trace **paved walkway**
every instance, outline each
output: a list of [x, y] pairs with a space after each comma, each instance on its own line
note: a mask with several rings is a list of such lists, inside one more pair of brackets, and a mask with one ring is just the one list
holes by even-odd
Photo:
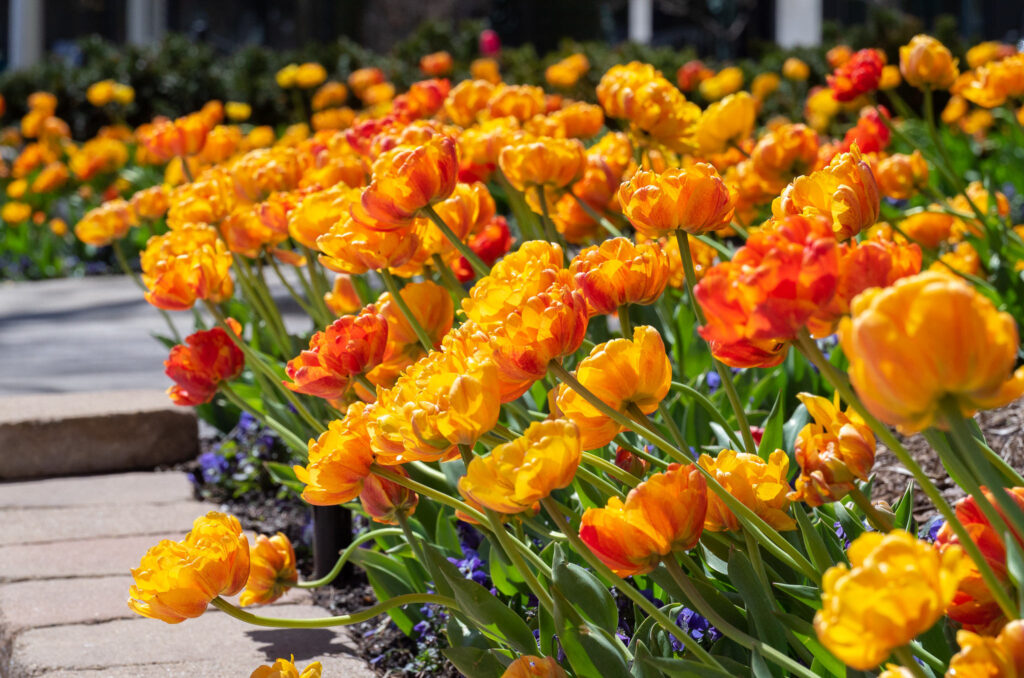
[[[0, 394], [43, 393], [132, 389], [166, 389], [171, 383], [162, 372], [167, 349], [151, 335], [168, 335], [166, 323], [157, 311], [145, 301], [139, 288], [125, 275], [15, 283], [0, 283]], [[285, 312], [285, 322], [291, 332], [307, 331], [310, 325], [281, 285], [271, 285], [271, 290]], [[182, 336], [193, 331], [192, 313], [187, 312], [169, 313]]]
[[[0, 484], [0, 678], [148, 678], [193, 675], [208, 678], [247, 677], [256, 667], [293, 654], [300, 667], [316, 659], [324, 663], [324, 678], [368, 678], [374, 674], [352, 653], [351, 639], [346, 629], [286, 630], [248, 626], [211, 607], [202, 617], [173, 625], [137, 616], [125, 605], [131, 580], [129, 568], [136, 567], [147, 548], [163, 538], [182, 539], [196, 517], [211, 507], [193, 500], [185, 475], [174, 473], [135, 473]], [[328, 613], [312, 604], [307, 593], [295, 590], [262, 612], [281, 617], [322, 617]]]

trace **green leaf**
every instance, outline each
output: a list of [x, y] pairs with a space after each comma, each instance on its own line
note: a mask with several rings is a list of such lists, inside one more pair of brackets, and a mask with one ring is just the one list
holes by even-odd
[[798, 434], [809, 421], [809, 413], [804, 405], [800, 403], [795, 410], [793, 414], [783, 427], [783, 448], [788, 451], [793, 449]]
[[474, 647], [459, 647], [453, 646], [442, 649], [442, 653], [454, 665], [456, 669], [468, 678], [501, 678], [506, 668], [490, 651]]
[[767, 461], [770, 454], [783, 446], [783, 428], [781, 396], [776, 396], [773, 406], [768, 416], [764, 422], [764, 432], [760, 443], [757, 450], [758, 456]]
[[[648, 653], [642, 656], [637, 654], [637, 660], [646, 664], [656, 669], [670, 678], [734, 678], [747, 674], [737, 665], [732, 672], [718, 669], [696, 661], [653, 656]], [[719, 657], [714, 657], [728, 668], [735, 662], [726, 663]]]
[[464, 555], [461, 546], [454, 524], [454, 515], [447, 510], [440, 510], [437, 515], [435, 527], [435, 540], [437, 544], [451, 554]]
[[772, 678], [773, 674], [767, 663], [765, 661], [760, 651], [756, 649], [752, 652], [751, 661], [751, 671], [753, 678]]
[[587, 620], [610, 633], [614, 633], [618, 626], [618, 613], [615, 603], [606, 586], [595, 576], [587, 570], [577, 565], [563, 562], [553, 569], [554, 586], [564, 594]]
[[448, 582], [461, 612], [484, 634], [508, 645], [521, 654], [535, 654], [538, 648], [532, 632], [525, 622], [507, 606], [481, 586], [466, 578], [434, 548], [429, 548], [426, 556], [432, 560]]
[[[401, 595], [414, 592], [412, 588], [404, 581], [385, 571], [377, 570], [367, 570], [367, 579], [379, 600], [386, 600]], [[404, 634], [411, 635], [413, 626], [420, 620], [419, 614], [411, 611], [407, 612], [403, 607], [393, 607], [386, 612]]]
[[[742, 551], [734, 550], [729, 557], [729, 579], [743, 598], [746, 605], [747, 615], [758, 637], [768, 645], [775, 648], [783, 648], [787, 646], [785, 630], [774, 615], [775, 605], [768, 591], [763, 588], [747, 555]], [[783, 676], [782, 672], [775, 675]]]
[[717, 444], [724, 449], [731, 449], [734, 443], [731, 441], [730, 437], [724, 428], [716, 422], [711, 421], [709, 425], [716, 437]]
[[773, 586], [794, 598], [814, 609], [820, 609], [821, 605], [821, 592], [817, 587], [810, 586], [786, 584], [775, 582]]
[[488, 550], [487, 556], [492, 583], [502, 593], [509, 596], [519, 595], [520, 591], [516, 584], [525, 582], [522, 576], [511, 564], [502, 549], [493, 547]]
[[840, 502], [834, 502], [832, 506], [838, 520], [842, 526], [848, 540], [853, 541], [862, 534], [865, 530], [864, 524], [856, 517]]
[[286, 487], [300, 496], [306, 486], [298, 480], [292, 467], [278, 462], [267, 461], [263, 464], [268, 473], [275, 482]]
[[894, 508], [895, 518], [895, 527], [912, 533], [914, 495], [915, 481], [911, 478], [904, 493]]
[[612, 634], [588, 622], [579, 625], [565, 624], [560, 635], [560, 642], [573, 669], [579, 676], [592, 676], [604, 678], [630, 678], [624, 646]]
[[1003, 543], [1006, 545], [1007, 557], [1007, 570], [1011, 580], [1018, 592], [1018, 607], [1024, 603], [1024, 553], [1022, 553], [1019, 543], [1009, 532], [1004, 535]]
[[826, 649], [818, 640], [814, 633], [806, 634], [794, 632], [796, 639], [808, 649], [814, 658], [814, 664], [811, 669], [819, 675], [826, 675], [820, 670], [822, 669], [835, 678], [845, 678], [847, 674], [846, 666]]
[[810, 557], [812, 563], [819, 572], [823, 572], [834, 563], [829, 555], [827, 546], [818, 531], [814, 529], [812, 522], [801, 505], [794, 504], [793, 509], [805, 548]]

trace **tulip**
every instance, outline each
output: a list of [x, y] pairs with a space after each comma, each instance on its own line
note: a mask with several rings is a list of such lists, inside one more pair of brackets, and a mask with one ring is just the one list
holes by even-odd
[[412, 226], [394, 230], [383, 231], [368, 228], [358, 221], [350, 217], [342, 217], [329, 231], [317, 238], [317, 247], [323, 253], [319, 258], [320, 263], [334, 272], [355, 275], [363, 274], [370, 270], [398, 267], [409, 261], [415, 254], [420, 243], [420, 237]]
[[348, 82], [349, 87], [361, 98], [364, 91], [375, 85], [385, 83], [386, 77], [381, 69], [374, 67], [366, 67], [355, 70], [349, 75]]
[[404, 227], [422, 209], [449, 197], [455, 189], [459, 163], [454, 138], [437, 134], [418, 147], [399, 146], [381, 155], [373, 164], [373, 179], [363, 193], [361, 206], [374, 222], [372, 227], [387, 230]]
[[453, 67], [453, 59], [450, 53], [446, 51], [440, 51], [425, 55], [419, 60], [419, 67], [422, 72], [428, 76], [435, 77], [446, 75], [450, 73]]
[[717, 101], [730, 94], [737, 92], [742, 87], [744, 79], [742, 70], [738, 67], [732, 66], [723, 69], [716, 74], [701, 81], [698, 87], [699, 92], [707, 101]]
[[631, 491], [624, 502], [613, 496], [604, 508], [590, 508], [583, 514], [580, 529], [580, 538], [600, 560], [621, 577], [649, 573], [666, 556], [677, 550], [688, 550], [696, 546], [700, 538], [708, 504], [707, 482], [693, 464], [685, 466], [671, 464], [665, 472], [654, 474]]
[[98, 247], [106, 246], [126, 236], [131, 228], [136, 224], [135, 216], [128, 202], [122, 199], [115, 199], [104, 203], [86, 213], [80, 221], [75, 225], [74, 230], [76, 237], [83, 242]]
[[[955, 219], [953, 215], [938, 211], [926, 211], [912, 214], [899, 223], [900, 230], [906, 233], [908, 237], [929, 249], [936, 249], [951, 236]], [[939, 205], [933, 205], [934, 209], [939, 209]]]
[[254, 671], [249, 678], [321, 678], [322, 666], [320, 662], [313, 662], [300, 672], [296, 666], [291, 661], [279, 658], [272, 666], [261, 666]]
[[132, 570], [134, 582], [130, 589], [129, 607], [141, 615], [174, 624], [201, 615], [211, 600], [220, 595], [233, 595], [243, 588], [248, 577], [250, 566], [249, 545], [237, 518], [218, 512], [211, 512], [195, 520], [192, 529], [182, 542], [164, 540], [149, 549], [142, 559], [140, 567]]
[[524, 122], [545, 111], [545, 94], [541, 88], [527, 85], [501, 85], [497, 86], [488, 101], [487, 108], [487, 115], [493, 119], [498, 118], [511, 117], [520, 122]]
[[855, 53], [844, 63], [835, 67], [834, 74], [827, 76], [828, 83], [834, 97], [837, 101], [844, 102], [852, 101], [861, 95], [877, 89], [886, 60], [884, 53], [875, 49], [864, 49]]
[[495, 84], [485, 79], [476, 79], [472, 80], [465, 80], [452, 88], [444, 103], [444, 108], [449, 117], [454, 123], [463, 127], [470, 127], [476, 121], [479, 114], [487, 108], [489, 100], [495, 89]]
[[[965, 630], [986, 635], [994, 635], [1008, 622], [992, 592], [983, 580], [979, 571], [972, 563], [969, 572], [961, 582], [946, 612], [950, 619], [960, 623]], [[956, 519], [965, 527], [986, 561], [1002, 584], [1008, 588], [1010, 584], [1007, 571], [1007, 553], [1004, 539], [981, 511], [975, 498], [968, 496], [958, 501], [955, 506]], [[944, 523], [935, 540], [935, 546], [941, 553], [950, 548], [960, 548], [960, 541], [948, 523]], [[1008, 490], [1010, 497], [1024, 509], [1024, 488], [1016, 487]], [[990, 503], [995, 500], [989, 491], [984, 491]], [[1020, 541], [1020, 535], [1015, 535], [1016, 540]]]
[[[589, 390], [610, 407], [625, 413], [635, 405], [643, 414], [653, 413], [668, 392], [671, 381], [671, 368], [661, 337], [655, 329], [647, 326], [634, 327], [632, 339], [614, 339], [596, 346], [578, 365], [575, 376], [584, 389]], [[565, 384], [560, 384], [557, 396], [557, 406], [562, 413], [579, 426], [583, 450], [591, 450], [607, 444], [622, 430], [621, 425], [588, 402], [577, 392]]]
[[849, 374], [854, 388], [869, 411], [884, 422], [899, 427], [902, 432], [916, 432], [935, 424], [943, 425], [938, 411], [944, 399], [952, 399], [965, 418], [979, 410], [1000, 407], [1024, 394], [1024, 368], [1014, 371], [1019, 340], [1015, 323], [1009, 314], [997, 311], [992, 302], [963, 281], [929, 271], [897, 281], [892, 287], [868, 289], [851, 302], [851, 317], [841, 320], [839, 331], [841, 345], [850, 362]]
[[169, 206], [169, 194], [166, 185], [156, 185], [136, 192], [131, 196], [130, 203], [137, 219], [153, 221], [160, 219], [167, 213]]
[[384, 317], [377, 312], [376, 306], [370, 305], [357, 316], [342, 316], [323, 331], [315, 333], [309, 343], [309, 349], [287, 363], [286, 372], [292, 383], [284, 382], [285, 386], [293, 391], [332, 400], [342, 397], [347, 389], [350, 377], [368, 372], [382, 362], [387, 344], [388, 334], [388, 324]]
[[803, 61], [795, 57], [789, 57], [784, 62], [782, 68], [782, 73], [785, 78], [796, 81], [806, 81], [810, 74], [809, 66]]
[[470, 64], [470, 74], [473, 79], [486, 81], [495, 85], [501, 83], [501, 79], [500, 66], [496, 60], [486, 57], [482, 57], [473, 60]]
[[900, 47], [900, 72], [909, 85], [921, 89], [947, 89], [952, 85], [959, 75], [957, 60], [953, 58], [949, 49], [936, 39], [927, 35], [920, 34], [913, 37], [909, 43]]
[[529, 187], [544, 186], [562, 188], [582, 177], [585, 166], [584, 146], [576, 139], [546, 139], [542, 141], [523, 144], [508, 147], [501, 151], [499, 158], [499, 165], [509, 183], [519, 191], [526, 191]]
[[[375, 522], [392, 525], [398, 524], [401, 516], [408, 516], [414, 513], [420, 497], [414, 492], [395, 482], [377, 475], [370, 474], [366, 477], [362, 490], [359, 496], [364, 509]], [[397, 467], [391, 470], [404, 478], [408, 478], [408, 474], [402, 467]]]
[[185, 310], [192, 307], [196, 300], [201, 299], [216, 303], [229, 299], [233, 291], [233, 283], [229, 273], [232, 258], [224, 243], [211, 228], [202, 224], [186, 224], [163, 235], [151, 237], [141, 255], [142, 279], [147, 289], [145, 297], [149, 303], [166, 310]]
[[350, 275], [343, 274], [335, 276], [331, 291], [324, 294], [324, 301], [328, 308], [334, 315], [339, 316], [352, 313], [360, 309], [362, 305]]
[[753, 129], [757, 111], [755, 98], [745, 92], [733, 93], [712, 104], [704, 111], [696, 128], [696, 139], [700, 151], [705, 154], [719, 153], [749, 137]]
[[878, 162], [875, 174], [880, 192], [887, 197], [898, 199], [908, 199], [928, 185], [929, 170], [927, 164], [919, 150], [915, 150], [911, 155], [895, 154]]
[[678, 229], [696, 236], [728, 226], [733, 217], [735, 199], [712, 165], [697, 163], [687, 169], [670, 169], [660, 174], [650, 171], [639, 171], [619, 188], [618, 197], [624, 214], [641, 234], [654, 239]]
[[[703, 453], [698, 460], [699, 465], [720, 483], [732, 496], [750, 509], [774, 528], [781, 531], [795, 529], [796, 523], [787, 513], [789, 505], [787, 475], [790, 461], [783, 450], [774, 450], [766, 461], [755, 455], [726, 449], [721, 451], [715, 458]], [[717, 494], [710, 494], [708, 500], [708, 508], [703, 528], [713, 532], [740, 530], [740, 522]]]
[[571, 483], [581, 459], [581, 451], [578, 428], [570, 421], [556, 419], [532, 423], [520, 437], [510, 442], [496, 446], [487, 457], [473, 457], [467, 468], [466, 475], [460, 478], [458, 485], [460, 492], [482, 506], [502, 514], [514, 514], [535, 508], [540, 500], [550, 495], [553, 490], [564, 488]]
[[952, 658], [946, 675], [952, 678], [1018, 678], [1024, 675], [1024, 620], [1012, 620], [994, 637], [979, 635], [967, 630], [958, 630], [956, 637], [960, 650]]
[[875, 455], [875, 440], [871, 428], [853, 411], [843, 412], [827, 399], [802, 392], [798, 396], [815, 422], [807, 424], [798, 434], [793, 449], [802, 474], [795, 481], [796, 491], [789, 494], [790, 501], [803, 501], [812, 506], [842, 499], [856, 487], [855, 478], [867, 482]]
[[248, 579], [239, 600], [239, 605], [244, 607], [254, 604], [262, 605], [271, 603], [279, 598], [291, 587], [297, 583], [298, 577], [293, 546], [288, 538], [283, 533], [279, 533], [269, 538], [264, 535], [257, 535], [255, 544], [250, 551], [250, 569]]
[[953, 597], [959, 582], [970, 568], [969, 562], [958, 548], [942, 553], [900, 529], [886, 534], [867, 532], [857, 538], [848, 549], [850, 565], [840, 564], [826, 570], [822, 584], [822, 608], [814, 617], [814, 627], [818, 638], [828, 650], [850, 667], [865, 671], [872, 669], [886, 659], [894, 649], [905, 645], [932, 626], [941, 616]]
[[338, 505], [352, 500], [362, 492], [365, 480], [369, 475], [373, 456], [366, 424], [368, 415], [366, 404], [357, 401], [349, 406], [343, 419], [332, 421], [318, 439], [309, 441], [308, 461], [305, 467], [296, 465], [293, 469], [299, 481], [306, 484], [301, 497], [308, 503], [320, 506]]
[[[176, 405], [193, 406], [212, 401], [220, 382], [233, 379], [240, 374], [244, 365], [244, 355], [235, 342], [223, 329], [216, 327], [210, 330], [196, 332], [186, 338], [186, 343], [172, 347], [169, 357], [164, 363], [166, 374], [177, 383], [168, 389], [168, 394]], [[228, 318], [227, 322], [236, 335], [240, 335], [241, 327], [234, 319]]]
[[566, 672], [559, 667], [555, 659], [551, 657], [539, 657], [526, 655], [518, 658], [509, 665], [500, 678], [566, 678]]
[[591, 315], [612, 313], [626, 304], [648, 305], [654, 303], [661, 295], [668, 281], [669, 264], [661, 248], [656, 243], [643, 243], [636, 245], [622, 237], [604, 241], [601, 245], [592, 246], [580, 252], [571, 263], [569, 268], [577, 287], [585, 295]]

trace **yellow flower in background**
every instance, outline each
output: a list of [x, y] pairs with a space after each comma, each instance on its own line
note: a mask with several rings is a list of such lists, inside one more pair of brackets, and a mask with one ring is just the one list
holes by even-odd
[[[909, 237], [923, 246], [932, 249], [936, 249], [952, 235], [955, 216], [939, 211], [924, 211], [907, 216], [899, 225], [900, 229]], [[933, 205], [929, 207], [939, 210], [941, 206]]]
[[239, 605], [243, 607], [255, 604], [262, 605], [271, 603], [279, 598], [298, 581], [294, 549], [288, 537], [279, 532], [272, 537], [257, 535], [255, 543], [250, 550], [250, 569], [245, 588], [239, 599]]
[[[654, 412], [663, 398], [667, 395], [671, 382], [671, 368], [661, 336], [653, 327], [640, 326], [635, 328], [631, 339], [614, 339], [596, 346], [578, 365], [575, 375], [582, 386], [593, 393], [610, 407], [621, 412], [635, 406], [646, 415]], [[563, 415], [574, 422], [580, 429], [581, 443], [584, 450], [590, 450], [608, 444], [622, 429], [621, 425], [604, 414], [565, 384], [560, 384], [557, 395], [557, 406]]]
[[279, 70], [275, 75], [275, 79], [279, 87], [286, 89], [292, 88], [296, 86], [296, 78], [299, 67], [297, 64], [292, 63], [287, 65]]
[[307, 486], [303, 489], [302, 498], [309, 504], [321, 506], [338, 505], [352, 500], [362, 492], [364, 482], [370, 472], [373, 456], [366, 424], [367, 420], [366, 405], [358, 401], [349, 406], [344, 417], [331, 422], [327, 430], [320, 434], [319, 438], [309, 441], [307, 462], [305, 466], [293, 466], [297, 479]]
[[[789, 489], [787, 478], [789, 459], [783, 450], [776, 450], [770, 454], [767, 462], [756, 455], [724, 449], [715, 457], [705, 454], [700, 455], [698, 463], [734, 497], [777, 530], [791, 530], [796, 528], [795, 522], [787, 513], [790, 501], [787, 496]], [[704, 529], [714, 532], [740, 530], [740, 522], [718, 495], [712, 492], [708, 497], [708, 506]]]
[[960, 580], [970, 572], [971, 565], [959, 549], [952, 548], [940, 553], [930, 545], [901, 530], [888, 533], [866, 532], [856, 539], [848, 549], [849, 565], [839, 564], [826, 571], [822, 583], [822, 608], [814, 617], [815, 630], [821, 643], [847, 665], [858, 670], [873, 669], [886, 659], [894, 649], [905, 645], [932, 626], [942, 615], [953, 598]]
[[996, 637], [989, 637], [962, 630], [958, 631], [956, 636], [960, 651], [951, 659], [946, 677], [951, 678], [1021, 678], [1024, 674], [1024, 620], [1017, 619], [1006, 624]]
[[143, 281], [147, 288], [146, 299], [153, 305], [166, 310], [185, 310], [192, 307], [198, 299], [218, 303], [231, 297], [234, 289], [230, 271], [232, 256], [225, 244], [217, 235], [215, 230], [204, 224], [186, 224], [163, 235], [151, 237], [140, 257]]
[[931, 264], [927, 270], [949, 276], [957, 276], [953, 271], [968, 275], [977, 275], [982, 273], [981, 261], [977, 252], [970, 242], [965, 241], [956, 244], [954, 250], [942, 253], [938, 261]]
[[87, 89], [86, 94], [86, 98], [93, 106], [102, 107], [114, 101], [115, 81], [107, 79], [91, 84]]
[[15, 201], [9, 201], [4, 204], [0, 211], [0, 217], [5, 222], [9, 224], [19, 224], [28, 220], [32, 214], [32, 206], [26, 203]]
[[327, 71], [321, 64], [313, 62], [300, 64], [295, 71], [295, 86], [302, 89], [310, 89], [319, 85], [327, 79]]
[[248, 120], [252, 112], [251, 105], [245, 102], [233, 101], [227, 101], [225, 104], [225, 113], [228, 119], [237, 122]]
[[291, 661], [279, 658], [273, 665], [269, 666], [264, 665], [256, 669], [250, 676], [250, 678], [321, 678], [322, 666], [320, 662], [313, 662], [300, 672], [293, 662], [294, 656]]
[[806, 81], [810, 74], [810, 68], [805, 62], [795, 57], [789, 57], [784, 62], [782, 68], [782, 73], [785, 78], [796, 81]]
[[759, 73], [752, 81], [750, 87], [752, 97], [760, 104], [765, 99], [779, 88], [781, 80], [778, 74], [771, 72]]
[[136, 223], [135, 215], [129, 203], [122, 199], [115, 199], [104, 203], [86, 213], [80, 221], [75, 225], [74, 230], [76, 237], [87, 244], [99, 247], [110, 245], [113, 241], [122, 239]]
[[749, 137], [753, 130], [757, 111], [756, 99], [746, 92], [739, 92], [727, 96], [709, 106], [702, 115], [696, 127], [696, 140], [701, 153], [712, 154], [719, 153]]
[[22, 198], [26, 193], [28, 189], [28, 183], [26, 179], [17, 179], [8, 184], [6, 191], [7, 197], [16, 200]]
[[554, 490], [568, 486], [572, 481], [581, 458], [579, 431], [576, 425], [566, 420], [556, 419], [532, 423], [518, 439], [496, 446], [487, 457], [474, 457], [457, 485], [461, 493], [481, 505], [499, 513], [514, 514], [529, 510]]
[[701, 96], [710, 101], [716, 101], [730, 94], [737, 92], [743, 86], [744, 78], [742, 70], [738, 67], [733, 66], [724, 68], [716, 74], [702, 81], [698, 87]]
[[881, 76], [879, 82], [878, 88], [883, 91], [894, 89], [902, 83], [902, 78], [899, 66], [891, 64], [883, 67]]
[[877, 162], [874, 174], [880, 191], [886, 197], [897, 199], [908, 199], [927, 186], [929, 175], [929, 169], [927, 163], [919, 150], [914, 150], [912, 154], [894, 154]]
[[518, 658], [509, 665], [500, 678], [566, 678], [566, 672], [559, 667], [555, 659], [551, 657], [539, 657], [526, 655]]
[[590, 62], [583, 53], [575, 53], [547, 67], [545, 71], [545, 79], [550, 86], [566, 89], [573, 87], [590, 68]]
[[142, 616], [158, 619], [172, 624], [200, 616], [213, 598], [222, 595], [231, 596], [243, 589], [249, 574], [250, 564], [249, 544], [237, 519], [232, 516], [217, 512], [210, 512], [194, 521], [193, 527], [184, 540], [177, 542], [165, 540], [150, 548], [143, 557], [139, 568], [131, 570], [135, 582], [130, 589], [129, 607]]
[[792, 501], [803, 501], [812, 506], [842, 499], [854, 488], [856, 479], [867, 481], [875, 456], [875, 438], [869, 426], [853, 411], [843, 412], [837, 405], [825, 398], [801, 392], [798, 397], [814, 421], [808, 424], [798, 433], [794, 446], [794, 454], [802, 472], [795, 482], [796, 490], [787, 497]]
[[992, 302], [962, 280], [930, 271], [898, 281], [890, 287], [869, 289], [853, 300], [850, 317], [841, 320], [839, 331], [841, 345], [850, 362], [849, 375], [856, 392], [873, 415], [909, 434], [942, 422], [938, 412], [944, 398], [953, 399], [962, 415], [969, 417], [979, 410], [1000, 407], [1024, 394], [1024, 368], [1014, 371], [1019, 341], [1016, 324], [1010, 314], [998, 311]]
[[948, 89], [960, 75], [956, 61], [947, 47], [931, 36], [920, 34], [913, 37], [909, 43], [900, 47], [900, 71], [907, 83], [919, 89]]

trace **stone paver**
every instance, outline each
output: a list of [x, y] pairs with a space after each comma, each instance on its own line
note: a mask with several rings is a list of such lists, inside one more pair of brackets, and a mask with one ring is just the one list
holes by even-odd
[[193, 409], [174, 406], [164, 392], [155, 390], [130, 390], [0, 397], [0, 479], [20, 479], [47, 476], [122, 471], [172, 464], [194, 458], [198, 452], [198, 425]]
[[[293, 654], [300, 667], [316, 659], [324, 664], [324, 676], [362, 678], [374, 675], [352, 652], [351, 639], [345, 629], [282, 630], [249, 626], [213, 608], [200, 617], [174, 626], [137, 616], [126, 607], [130, 568], [137, 566], [144, 551], [162, 538], [181, 539], [195, 518], [213, 507], [188, 499], [190, 488], [181, 473], [136, 473], [122, 475], [0, 484], [0, 633], [0, 678], [129, 678], [193, 675], [208, 677], [248, 676], [256, 667]], [[329, 613], [313, 605], [308, 592], [296, 589], [258, 613], [286, 618], [324, 617]]]

